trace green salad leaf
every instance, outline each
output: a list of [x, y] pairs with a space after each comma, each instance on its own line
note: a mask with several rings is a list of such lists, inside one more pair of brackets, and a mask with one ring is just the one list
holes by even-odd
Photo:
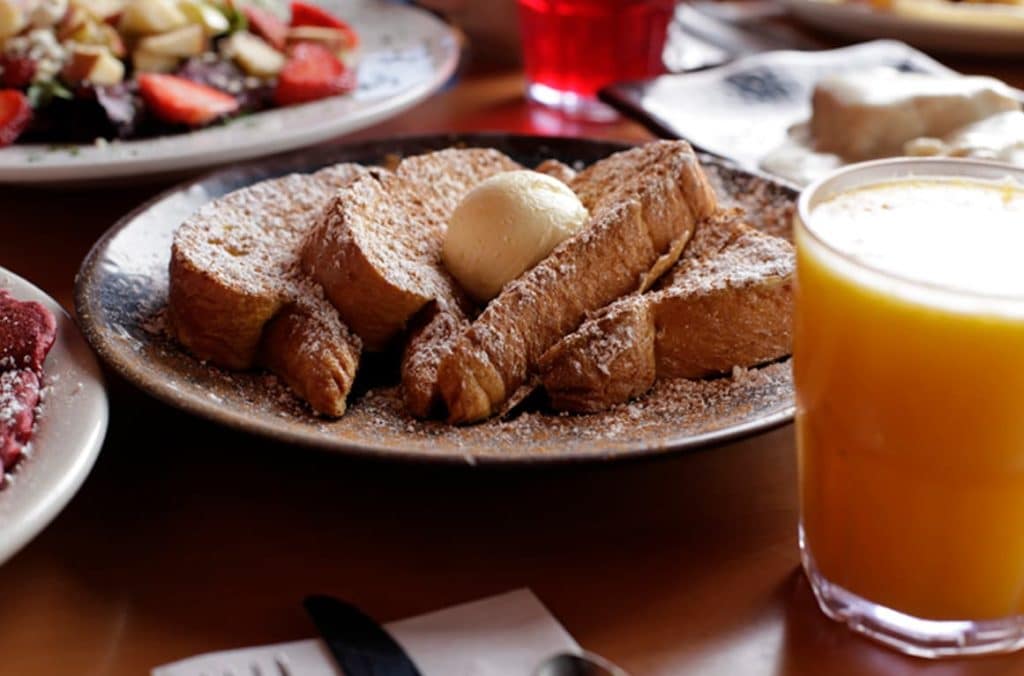
[[29, 87], [26, 94], [30, 105], [33, 109], [43, 108], [50, 104], [54, 98], [69, 99], [73, 99], [73, 93], [56, 79], [51, 79], [32, 83]]

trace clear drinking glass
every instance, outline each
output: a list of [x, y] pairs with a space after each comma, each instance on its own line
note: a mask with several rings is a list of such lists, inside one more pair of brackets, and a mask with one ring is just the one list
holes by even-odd
[[615, 111], [598, 100], [596, 94], [603, 86], [617, 81], [646, 79], [664, 72], [663, 54], [669, 22], [674, 12], [675, 0], [519, 0], [523, 52], [528, 98], [576, 117], [602, 121], [616, 118]]
[[[935, 657], [1010, 651], [1024, 647], [1024, 296], [972, 293], [950, 285], [920, 282], [874, 268], [827, 243], [815, 229], [815, 207], [831, 197], [861, 187], [912, 177], [996, 181], [1024, 187], [1024, 170], [984, 161], [903, 159], [854, 165], [808, 188], [800, 197], [795, 234], [798, 260], [794, 350], [800, 502], [800, 546], [804, 567], [822, 611], [862, 633], [912, 655]], [[972, 238], [974, 222], [963, 222], [962, 237]], [[920, 256], [929, 256], [929, 242], [921, 241]]]

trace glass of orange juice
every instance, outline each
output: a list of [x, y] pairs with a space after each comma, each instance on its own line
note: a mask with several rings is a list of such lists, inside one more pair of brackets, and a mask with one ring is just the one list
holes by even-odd
[[935, 657], [1010, 651], [1024, 647], [1024, 170], [984, 161], [897, 159], [853, 165], [809, 187], [800, 197], [796, 230], [798, 266], [794, 343], [800, 507], [800, 544], [804, 567], [823, 612], [860, 632], [913, 655]]

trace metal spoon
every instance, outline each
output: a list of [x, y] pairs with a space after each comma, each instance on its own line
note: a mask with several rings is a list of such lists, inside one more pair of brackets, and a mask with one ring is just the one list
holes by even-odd
[[580, 654], [566, 653], [561, 653], [548, 658], [537, 667], [533, 676], [628, 676], [627, 672], [599, 655], [585, 651]]

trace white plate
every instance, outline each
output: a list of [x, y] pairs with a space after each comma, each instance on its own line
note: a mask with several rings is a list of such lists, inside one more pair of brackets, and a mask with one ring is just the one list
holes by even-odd
[[837, 2], [833, 0], [781, 0], [790, 12], [803, 22], [832, 34], [858, 39], [888, 38], [901, 40], [923, 49], [949, 53], [1007, 56], [1024, 56], [1024, 10], [991, 4], [947, 2], [930, 7], [912, 0], [908, 8], [913, 14], [874, 9], [858, 2]]
[[71, 146], [16, 145], [0, 150], [0, 183], [37, 183], [98, 180], [187, 170], [290, 150], [361, 129], [407, 109], [441, 87], [454, 72], [458, 62], [460, 45], [455, 31], [434, 16], [422, 10], [382, 0], [320, 0], [323, 5], [352, 23], [361, 39], [358, 67], [358, 86], [352, 93], [298, 106], [270, 110], [239, 118], [227, 124], [187, 133], [142, 140]]
[[25, 280], [0, 267], [0, 288], [9, 290], [16, 299], [38, 301], [52, 312], [57, 322], [57, 338], [44, 364], [43, 386], [48, 388], [33, 440], [31, 454], [17, 465], [7, 486], [0, 490], [0, 564], [8, 559], [50, 523], [75, 494], [92, 468], [105, 436], [108, 420], [108, 401], [99, 366], [92, 352], [73, 321], [56, 301]]

